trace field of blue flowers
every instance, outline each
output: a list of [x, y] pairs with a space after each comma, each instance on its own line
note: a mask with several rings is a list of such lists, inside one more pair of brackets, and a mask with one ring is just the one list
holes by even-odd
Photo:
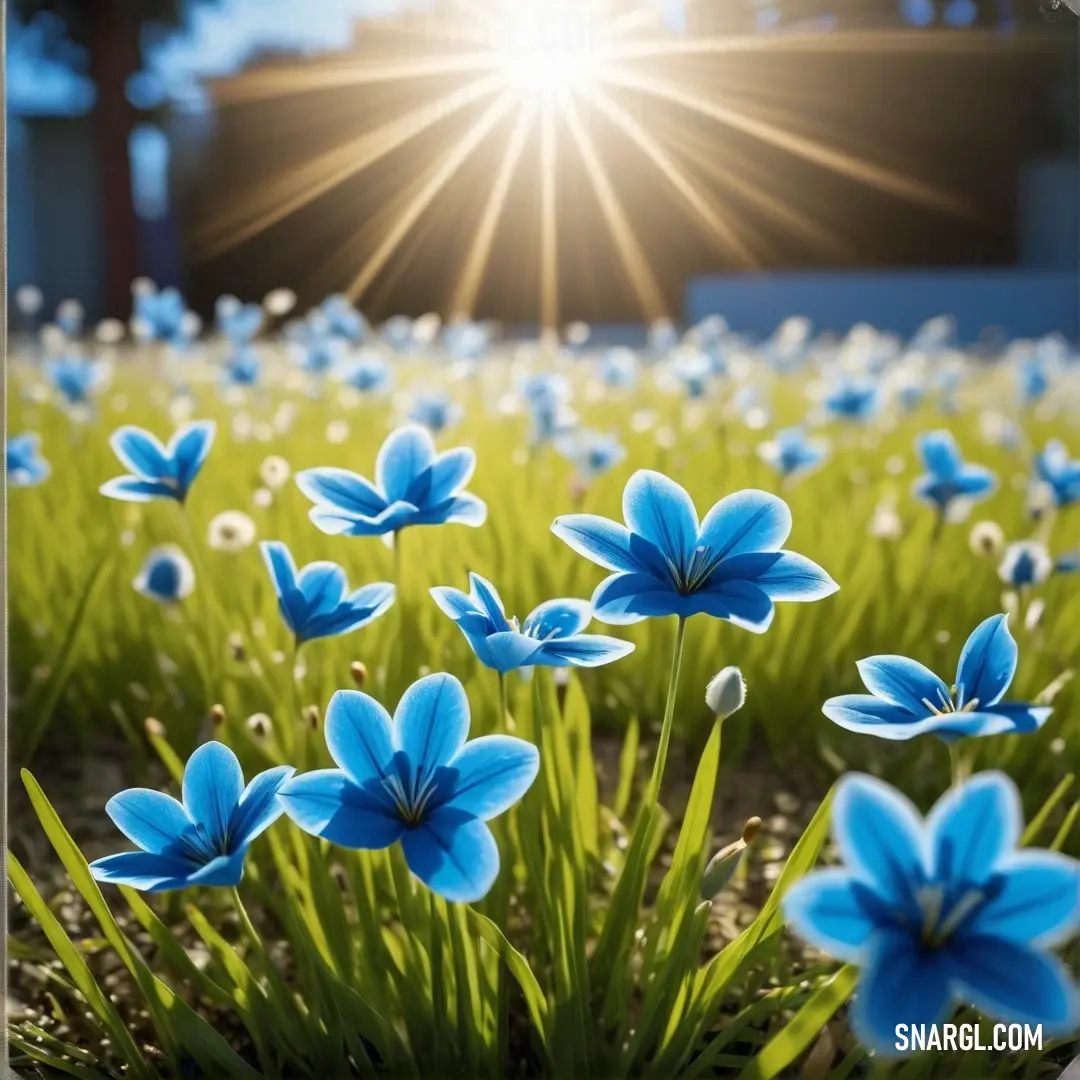
[[[7, 863], [12, 895], [10, 1054], [26, 1075], [104, 1077], [742, 1078], [1052, 1077], [1080, 1048], [1080, 820], [1080, 698], [1071, 680], [1080, 651], [1080, 365], [1060, 338], [963, 350], [945, 317], [905, 341], [864, 325], [837, 339], [793, 317], [765, 341], [748, 341], [714, 318], [684, 332], [659, 322], [642, 349], [597, 347], [582, 324], [543, 341], [507, 341], [489, 324], [399, 318], [375, 328], [339, 296], [298, 319], [284, 290], [255, 306], [224, 297], [204, 328], [178, 293], [138, 284], [135, 320], [87, 328], [75, 302], [12, 348], [7, 445], [11, 764], [22, 770]], [[902, 1053], [896, 1024], [979, 1023], [989, 1046], [998, 1024], [1040, 1025], [1041, 1048]], [[795, 790], [816, 800], [794, 827], [776, 808]]]

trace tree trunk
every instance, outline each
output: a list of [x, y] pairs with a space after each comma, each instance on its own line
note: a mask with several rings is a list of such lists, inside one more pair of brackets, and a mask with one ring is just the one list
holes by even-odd
[[95, 116], [98, 164], [100, 174], [106, 260], [105, 315], [126, 320], [131, 310], [130, 285], [138, 273], [138, 226], [133, 204], [128, 140], [136, 122], [136, 111], [126, 97], [126, 81], [140, 66], [138, 24], [131, 18], [126, 0], [93, 0], [90, 30], [91, 75], [98, 89]]

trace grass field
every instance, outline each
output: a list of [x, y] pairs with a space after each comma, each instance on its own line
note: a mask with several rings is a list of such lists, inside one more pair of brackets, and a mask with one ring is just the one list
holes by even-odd
[[[508, 678], [516, 732], [541, 744], [541, 761], [566, 765], [550, 783], [551, 765], [504, 832], [502, 886], [471, 915], [417, 887], [392, 857], [349, 857], [341, 890], [311, 883], [342, 867], [343, 856], [284, 822], [253, 850], [244, 887], [260, 921], [289, 943], [298, 998], [256, 944], [234, 950], [197, 911], [171, 899], [153, 908], [125, 889], [134, 918], [153, 943], [153, 970], [124, 959], [149, 1016], [142, 1034], [158, 1057], [117, 1045], [117, 1022], [64, 951], [69, 987], [55, 986], [52, 1034], [14, 1028], [13, 1051], [83, 1075], [189, 1075], [378, 1075], [505, 1076], [506, 1054], [520, 1054], [514, 1075], [863, 1076], [866, 1053], [838, 1036], [830, 1052], [818, 1034], [851, 992], [851, 973], [783, 950], [775, 904], [720, 954], [722, 975], [696, 961], [709, 916], [696, 906], [701, 867], [743, 824], [712, 817], [721, 730], [705, 704], [705, 685], [722, 667], [738, 665], [748, 683], [746, 705], [723, 726], [721, 786], [772, 773], [774, 792], [807, 778], [822, 789], [847, 770], [875, 773], [926, 807], [949, 786], [950, 754], [931, 736], [897, 744], [841, 730], [821, 713], [826, 698], [862, 691], [855, 661], [879, 653], [912, 656], [949, 680], [966, 637], [986, 618], [1008, 610], [1021, 661], [1008, 698], [1032, 702], [1053, 685], [1053, 714], [1040, 732], [964, 741], [968, 769], [1003, 768], [1021, 788], [1028, 821], [1051, 799], [1040, 842], [1080, 853], [1080, 830], [1066, 781], [1080, 766], [1080, 689], [1068, 676], [1080, 657], [1080, 574], [1055, 574], [1038, 586], [1014, 591], [998, 575], [1002, 555], [973, 552], [970, 535], [976, 521], [998, 522], [1008, 542], [1038, 537], [1056, 557], [1080, 547], [1080, 508], [1031, 515], [1032, 457], [1054, 438], [1080, 453], [1080, 370], [1063, 363], [1037, 401], [1022, 400], [1017, 362], [931, 357], [925, 401], [904, 410], [882, 375], [884, 403], [869, 419], [830, 419], [821, 402], [840, 370], [829, 353], [787, 373], [748, 353], [691, 399], [666, 362], [645, 366], [632, 390], [605, 386], [596, 357], [512, 358], [508, 349], [467, 368], [437, 351], [390, 358], [393, 388], [372, 396], [300, 370], [269, 345], [258, 386], [225, 387], [215, 347], [182, 360], [150, 347], [116, 354], [110, 379], [76, 410], [62, 405], [37, 361], [16, 356], [9, 372], [9, 436], [36, 430], [52, 473], [41, 485], [9, 489], [8, 557], [11, 703], [8, 761], [40, 775], [44, 785], [56, 762], [121, 738], [126, 782], [156, 784], [210, 734], [236, 749], [247, 775], [270, 764], [328, 764], [319, 721], [334, 691], [355, 686], [351, 665], [365, 665], [364, 689], [392, 709], [408, 685], [434, 670], [459, 676], [472, 703], [473, 735], [500, 729], [499, 683], [428, 594], [435, 585], [467, 590], [470, 571], [487, 577], [519, 618], [550, 597], [589, 598], [605, 572], [569, 550], [550, 530], [556, 516], [583, 511], [621, 520], [621, 491], [635, 469], [658, 470], [686, 487], [702, 514], [725, 494], [752, 487], [782, 495], [795, 521], [788, 547], [825, 567], [840, 591], [813, 604], [779, 604], [772, 628], [760, 636], [703, 615], [688, 620], [673, 738], [703, 760], [689, 805], [668, 805], [674, 823], [687, 818], [654, 905], [671, 930], [629, 964], [614, 960], [639, 923], [638, 896], [606, 881], [609, 863], [636, 874], [616, 818], [632, 830], [638, 731], [647, 768], [665, 710], [675, 619], [593, 629], [635, 642], [632, 655], [555, 685], [546, 674]], [[438, 448], [472, 447], [479, 463], [468, 489], [488, 503], [486, 524], [406, 529], [393, 551], [378, 539], [325, 536], [308, 520], [309, 503], [291, 479], [270, 490], [271, 454], [297, 470], [332, 464], [372, 478], [378, 449], [421, 392], [444, 392], [462, 407], [461, 420], [437, 435]], [[344, 566], [351, 588], [386, 580], [399, 589], [393, 608], [359, 632], [293, 647], [257, 544], [227, 553], [208, 542], [211, 519], [233, 509], [251, 516], [259, 540], [284, 540], [299, 565], [326, 559]], [[140, 425], [164, 440], [187, 419], [216, 420], [216, 440], [186, 504], [110, 502], [97, 489], [124, 471], [108, 444], [120, 424]], [[580, 425], [617, 435], [627, 453], [610, 471], [585, 484], [553, 444], [531, 441], [524, 374], [555, 367], [566, 379]], [[937, 428], [953, 432], [967, 461], [992, 468], [999, 486], [962, 521], [942, 521], [909, 490], [922, 471], [914, 441]], [[131, 587], [148, 552], [175, 543], [193, 560], [195, 591], [178, 605], [161, 605]], [[779, 430], [809, 420], [829, 454], [814, 472], [784, 481], [758, 451]], [[626, 741], [614, 815], [598, 812], [589, 730]], [[97, 907], [101, 896], [54, 820], [48, 833], [114, 950], [131, 939]], [[957, 1065], [916, 1058], [897, 1077], [983, 1075], [977, 1054]], [[828, 807], [808, 828], [785, 873], [805, 873], [824, 841]], [[199, 974], [168, 942], [171, 926], [206, 942], [211, 966]], [[90, 1007], [110, 1049], [92, 1048], [65, 995]], [[206, 1034], [227, 1007], [242, 1019], [232, 1048]], [[165, 1003], [155, 979], [195, 1004], [190, 1018]], [[820, 1072], [785, 1073], [813, 1047], [825, 1064]], [[962, 379], [941, 391], [937, 372], [961, 364]], [[1036, 1057], [993, 1075], [1035, 1076]], [[26, 955], [40, 957], [40, 932], [27, 930]], [[34, 788], [35, 808], [50, 822], [45, 796]], [[31, 909], [29, 877], [14, 884]], [[510, 1052], [499, 1018], [510, 1009]], [[662, 828], [641, 840], [654, 853]]]

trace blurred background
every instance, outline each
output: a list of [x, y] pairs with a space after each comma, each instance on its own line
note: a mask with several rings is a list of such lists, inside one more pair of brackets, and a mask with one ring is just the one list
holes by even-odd
[[[496, 320], [520, 331], [585, 319], [596, 337], [632, 337], [659, 316], [689, 322], [721, 312], [735, 331], [766, 334], [792, 312], [841, 333], [860, 320], [907, 335], [933, 314], [952, 312], [965, 339], [1078, 333], [1080, 21], [1061, 0], [608, 0], [582, 21], [567, 7], [512, 42], [494, 40], [485, 18], [502, 0], [13, 0], [7, 24], [8, 283], [40, 287], [46, 314], [68, 296], [81, 300], [91, 318], [129, 316], [134, 277], [177, 286], [204, 316], [223, 292], [254, 300], [283, 285], [310, 306], [332, 291], [346, 291], [373, 320], [428, 311]], [[613, 72], [581, 78], [593, 50], [618, 52]], [[478, 84], [494, 55], [495, 86]]]

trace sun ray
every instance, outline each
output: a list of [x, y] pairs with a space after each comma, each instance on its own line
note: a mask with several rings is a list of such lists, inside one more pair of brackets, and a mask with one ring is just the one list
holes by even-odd
[[494, 70], [498, 60], [490, 49], [452, 55], [409, 59], [388, 63], [359, 63], [355, 61], [280, 70], [257, 70], [242, 74], [220, 85], [215, 98], [224, 107], [323, 90], [348, 88]]
[[702, 222], [724, 246], [733, 251], [744, 264], [755, 268], [760, 262], [757, 257], [698, 189], [665, 149], [644, 127], [605, 92], [598, 88], [587, 88], [581, 92], [586, 98], [615, 122], [661, 172]]
[[405, 208], [387, 234], [348, 286], [347, 294], [353, 301], [362, 296], [392, 256], [403, 239], [443, 189], [514, 103], [510, 95], [500, 95], [483, 113], [468, 131], [444, 155]]
[[558, 326], [559, 305], [558, 290], [558, 247], [556, 191], [557, 149], [554, 104], [546, 99], [541, 105], [541, 194], [540, 217], [541, 244], [540, 253], [540, 323], [543, 330], [555, 330]]
[[582, 123], [576, 107], [571, 102], [564, 112], [567, 125], [581, 155], [613, 240], [618, 248], [622, 262], [647, 319], [652, 321], [669, 314], [661, 289], [649, 266], [643, 250], [623, 207], [619, 200], [598, 152]]
[[651, 95], [728, 126], [799, 157], [892, 195], [959, 216], [970, 216], [970, 210], [965, 204], [909, 176], [871, 162], [714, 101], [700, 97], [661, 81], [606, 66], [601, 77], [603, 82]]
[[513, 178], [516, 172], [535, 119], [535, 109], [523, 108], [520, 112], [472, 243], [450, 306], [451, 314], [471, 316], [491, 254], [496, 233], [505, 205]]
[[714, 36], [622, 41], [611, 44], [605, 51], [605, 59], [622, 62], [668, 57], [754, 52], [776, 52], [890, 54], [925, 55], [929, 53], [964, 54], [991, 52], [1014, 55], [1018, 44], [1034, 49], [1044, 48], [1047, 42], [1046, 34], [1020, 32], [1006, 36], [992, 30], [970, 29], [961, 37], [951, 34], [928, 34], [924, 31], [890, 30], [886, 32], [878, 30], [846, 30], [833, 32], [795, 31]]
[[265, 188], [261, 186], [237, 201], [232, 213], [210, 220], [195, 237], [204, 257], [211, 258], [235, 247], [281, 221], [375, 163], [457, 111], [498, 90], [500, 83], [497, 76], [489, 76], [466, 85], [451, 93], [416, 109], [321, 155], [297, 170], [287, 173]]

